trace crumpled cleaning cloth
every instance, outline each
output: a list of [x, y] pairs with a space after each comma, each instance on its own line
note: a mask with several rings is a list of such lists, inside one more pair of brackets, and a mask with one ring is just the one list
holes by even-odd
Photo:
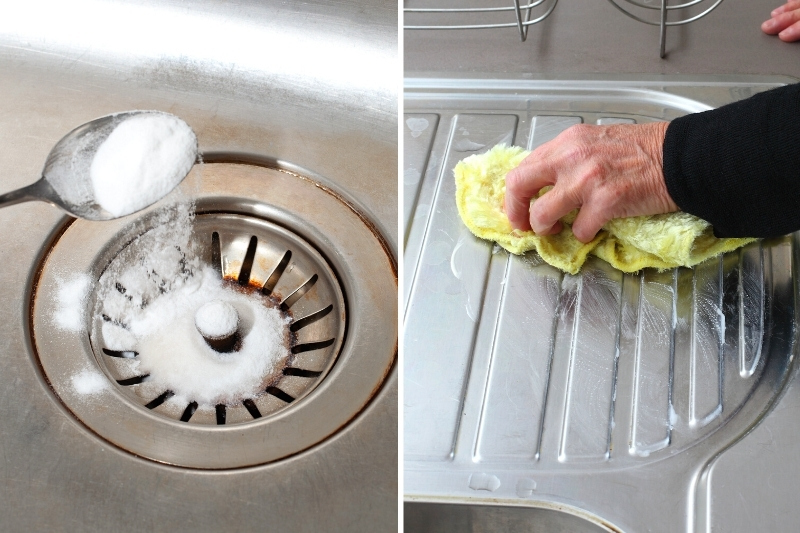
[[513, 230], [504, 211], [505, 177], [508, 172], [520, 164], [529, 153], [521, 148], [498, 145], [485, 153], [473, 155], [459, 162], [454, 169], [456, 185], [456, 201], [461, 218], [472, 233], [478, 237], [496, 242], [511, 253], [521, 254], [534, 249], [549, 264], [571, 274], [578, 272], [589, 254], [597, 256], [623, 272], [635, 272], [648, 267], [664, 270], [682, 266], [691, 267], [707, 259], [740, 247], [755, 240], [751, 238], [715, 238], [710, 223], [684, 212], [616, 219], [609, 221], [591, 242], [583, 244], [572, 234], [571, 225], [577, 214], [577, 209], [561, 219], [565, 226], [559, 234], [539, 237], [532, 231]]

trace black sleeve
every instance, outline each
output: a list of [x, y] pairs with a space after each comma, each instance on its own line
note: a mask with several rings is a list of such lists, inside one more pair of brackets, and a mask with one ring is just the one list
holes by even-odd
[[689, 115], [673, 120], [668, 127], [663, 148], [663, 170], [668, 191], [677, 205], [684, 211], [711, 222], [717, 237], [767, 237], [787, 234], [800, 229], [800, 83], [763, 92], [744, 100], [709, 111]]

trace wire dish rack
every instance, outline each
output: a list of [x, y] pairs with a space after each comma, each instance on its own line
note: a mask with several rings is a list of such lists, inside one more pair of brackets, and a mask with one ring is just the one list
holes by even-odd
[[[558, 0], [532, 0], [522, 6], [519, 0], [512, 0], [512, 5], [446, 8], [432, 7], [404, 7], [406, 22], [404, 30], [467, 30], [517, 27], [522, 43], [526, 40], [529, 27], [545, 20], [555, 10]], [[689, 24], [706, 16], [719, 6], [724, 0], [691, 0], [670, 4], [669, 0], [608, 0], [614, 7], [627, 16], [635, 20], [646, 24], [660, 27], [659, 46], [659, 54], [662, 59], [666, 57], [666, 27]]]
[[[643, 23], [660, 27], [660, 57], [665, 59], [666, 51], [666, 27], [684, 25], [703, 18], [720, 5], [723, 0], [692, 0], [678, 4], [669, 5], [669, 0], [646, 0], [642, 1], [636, 0], [607, 0], [617, 9], [629, 17]], [[682, 17], [677, 20], [668, 21], [669, 12], [683, 9]], [[654, 11], [658, 11], [658, 21], [646, 17]], [[700, 8], [701, 12], [685, 14], [693, 8]]]
[[[513, 5], [509, 6], [487, 7], [433, 8], [404, 8], [404, 14], [412, 13], [424, 15], [426, 18], [433, 17], [439, 14], [443, 20], [461, 17], [467, 20], [479, 21], [483, 23], [454, 23], [450, 22], [442, 24], [432, 23], [417, 25], [405, 25], [404, 29], [411, 30], [438, 29], [442, 30], [453, 29], [484, 29], [517, 27], [522, 43], [526, 40], [528, 27], [546, 19], [554, 10], [559, 0], [533, 0], [524, 5], [520, 5], [520, 0], [513, 0]], [[500, 16], [504, 17], [508, 12], [512, 12], [516, 20], [507, 22], [492, 20]]]

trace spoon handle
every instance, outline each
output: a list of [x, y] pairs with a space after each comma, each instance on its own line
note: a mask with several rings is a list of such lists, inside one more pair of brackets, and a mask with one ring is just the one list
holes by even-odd
[[0, 195], [0, 208], [28, 201], [40, 199], [40, 194], [37, 194], [39, 190], [39, 181], [32, 184]]

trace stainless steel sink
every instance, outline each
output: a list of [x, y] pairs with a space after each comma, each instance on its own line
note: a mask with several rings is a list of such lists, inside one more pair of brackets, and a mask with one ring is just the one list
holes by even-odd
[[650, 531], [707, 531], [726, 509], [718, 504], [742, 494], [736, 483], [709, 489], [715, 462], [767, 418], [791, 380], [797, 348], [797, 235], [763, 241], [689, 269], [624, 275], [598, 260], [590, 262], [578, 276], [564, 275], [534, 255], [514, 256], [471, 235], [461, 222], [455, 205], [452, 169], [458, 160], [503, 142], [534, 148], [575, 123], [635, 123], [664, 120], [718, 106], [792, 80], [777, 78], [627, 77], [599, 79], [469, 79], [407, 78], [405, 90], [404, 253], [404, 439], [407, 524], [430, 524], [430, 531], [450, 531], [454, 523], [469, 531], [503, 530], [498, 524], [566, 522], [582, 517], [571, 530]]
[[[69, 396], [68, 361], [103, 366], [90, 348], [88, 337], [69, 340], [35, 324], [32, 307], [47, 306], [45, 286], [37, 283], [63, 268], [93, 273], [141, 215], [134, 215], [114, 227], [71, 220], [47, 204], [23, 204], [0, 211], [1, 245], [7, 259], [0, 281], [2, 363], [0, 367], [0, 531], [392, 531], [397, 523], [397, 439], [396, 304], [397, 197], [397, 5], [378, 1], [331, 3], [196, 2], [189, 5], [165, 1], [126, 2], [81, 0], [69, 3], [42, 1], [0, 7], [0, 162], [3, 192], [36, 181], [52, 144], [74, 127], [98, 116], [129, 109], [162, 109], [182, 117], [195, 129], [206, 161], [182, 187], [184, 194], [196, 200], [207, 221], [246, 219], [247, 223], [221, 229], [224, 260], [241, 266], [249, 237], [271, 226], [275, 235], [290, 232], [335, 273], [343, 291], [349, 329], [323, 380], [289, 407], [264, 403], [264, 416], [254, 421], [245, 409], [229, 412], [230, 426], [216, 426], [213, 418], [183, 425], [161, 407], [151, 412], [133, 395], [109, 388], [109, 397], [90, 406], [77, 406]], [[368, 362], [352, 368], [360, 353]], [[366, 258], [364, 245], [380, 257]], [[42, 358], [52, 348], [53, 360]]]
[[475, 505], [423, 503], [406, 503], [404, 507], [404, 525], [406, 530], [418, 533], [463, 533], [470, 532], [493, 533], [525, 533], [533, 531], [540, 531], [548, 533], [593, 533], [615, 531], [607, 526], [600, 525], [577, 514], [572, 509], [556, 508], [518, 507]]

